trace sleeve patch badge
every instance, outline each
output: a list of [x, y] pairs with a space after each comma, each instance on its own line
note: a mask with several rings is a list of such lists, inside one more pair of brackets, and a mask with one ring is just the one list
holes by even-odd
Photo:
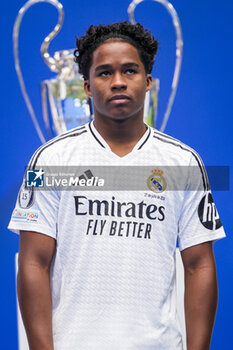
[[32, 206], [32, 205], [34, 201], [35, 191], [34, 193], [33, 188], [26, 188], [24, 183], [21, 187], [18, 197], [18, 201], [20, 208], [26, 209]]
[[12, 214], [12, 220], [15, 221], [20, 222], [24, 222], [37, 223], [39, 218], [39, 211], [35, 211], [20, 209], [14, 209], [13, 213]]
[[213, 198], [210, 192], [208, 192], [202, 199], [200, 202], [198, 209], [198, 215], [201, 222], [204, 227], [210, 230], [215, 230], [221, 227], [222, 226], [216, 207], [214, 203]]

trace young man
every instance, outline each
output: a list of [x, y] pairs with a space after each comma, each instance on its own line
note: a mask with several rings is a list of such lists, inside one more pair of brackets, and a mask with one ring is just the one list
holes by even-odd
[[[131, 166], [149, 167], [150, 171], [144, 179], [146, 190], [138, 190], [82, 191], [78, 190], [58, 191], [28, 191], [22, 186], [9, 227], [14, 231], [20, 230], [19, 266], [18, 281], [18, 297], [31, 350], [150, 350], [183, 350], [181, 333], [176, 313], [175, 276], [175, 252], [178, 239], [185, 270], [185, 306], [188, 350], [209, 350], [217, 303], [217, 288], [215, 264], [211, 242], [225, 236], [210, 194], [208, 180], [200, 158], [195, 151], [178, 141], [145, 125], [143, 121], [144, 98], [152, 83], [151, 71], [158, 46], [152, 35], [139, 24], [132, 25], [125, 22], [104, 26], [91, 26], [84, 37], [77, 40], [76, 60], [84, 77], [84, 87], [88, 96], [92, 97], [94, 108], [94, 121], [87, 125], [71, 130], [40, 147], [33, 156], [29, 164], [30, 169], [54, 166], [86, 166], [88, 171], [95, 172], [95, 166], [114, 166], [117, 173], [126, 166], [126, 176]], [[166, 166], [172, 166], [178, 169], [189, 169], [184, 188], [177, 191], [168, 190], [172, 174], [168, 174]], [[200, 181], [198, 189], [194, 192], [190, 185], [193, 168], [198, 170]], [[24, 216], [32, 213], [37, 217], [33, 222], [28, 219], [20, 220], [16, 212], [21, 210]]]

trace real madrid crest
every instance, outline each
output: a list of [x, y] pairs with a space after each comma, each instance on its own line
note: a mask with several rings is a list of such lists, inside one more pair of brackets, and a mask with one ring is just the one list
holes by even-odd
[[154, 192], [159, 193], [163, 192], [166, 188], [166, 181], [164, 177], [161, 175], [163, 175], [163, 171], [162, 170], [157, 168], [152, 170], [152, 175], [148, 178], [147, 183], [148, 186], [150, 190]]

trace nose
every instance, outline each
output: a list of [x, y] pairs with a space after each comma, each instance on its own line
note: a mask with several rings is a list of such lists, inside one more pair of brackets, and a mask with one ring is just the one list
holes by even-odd
[[112, 75], [111, 88], [112, 91], [117, 90], [125, 90], [127, 87], [126, 81], [124, 75], [119, 72], [117, 72]]

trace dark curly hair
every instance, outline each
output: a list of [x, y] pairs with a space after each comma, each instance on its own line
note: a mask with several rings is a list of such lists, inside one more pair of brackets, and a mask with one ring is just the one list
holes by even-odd
[[83, 76], [85, 80], [89, 79], [89, 72], [92, 61], [93, 52], [102, 44], [107, 40], [111, 38], [116, 38], [129, 43], [137, 49], [142, 62], [145, 68], [146, 73], [150, 74], [152, 70], [156, 53], [158, 48], [158, 42], [154, 39], [153, 35], [140, 24], [139, 23], [131, 24], [128, 22], [119, 22], [108, 25], [98, 25], [96, 26], [92, 25], [87, 29], [86, 35], [76, 39], [77, 49], [74, 51], [75, 61], [79, 66], [79, 71]]

